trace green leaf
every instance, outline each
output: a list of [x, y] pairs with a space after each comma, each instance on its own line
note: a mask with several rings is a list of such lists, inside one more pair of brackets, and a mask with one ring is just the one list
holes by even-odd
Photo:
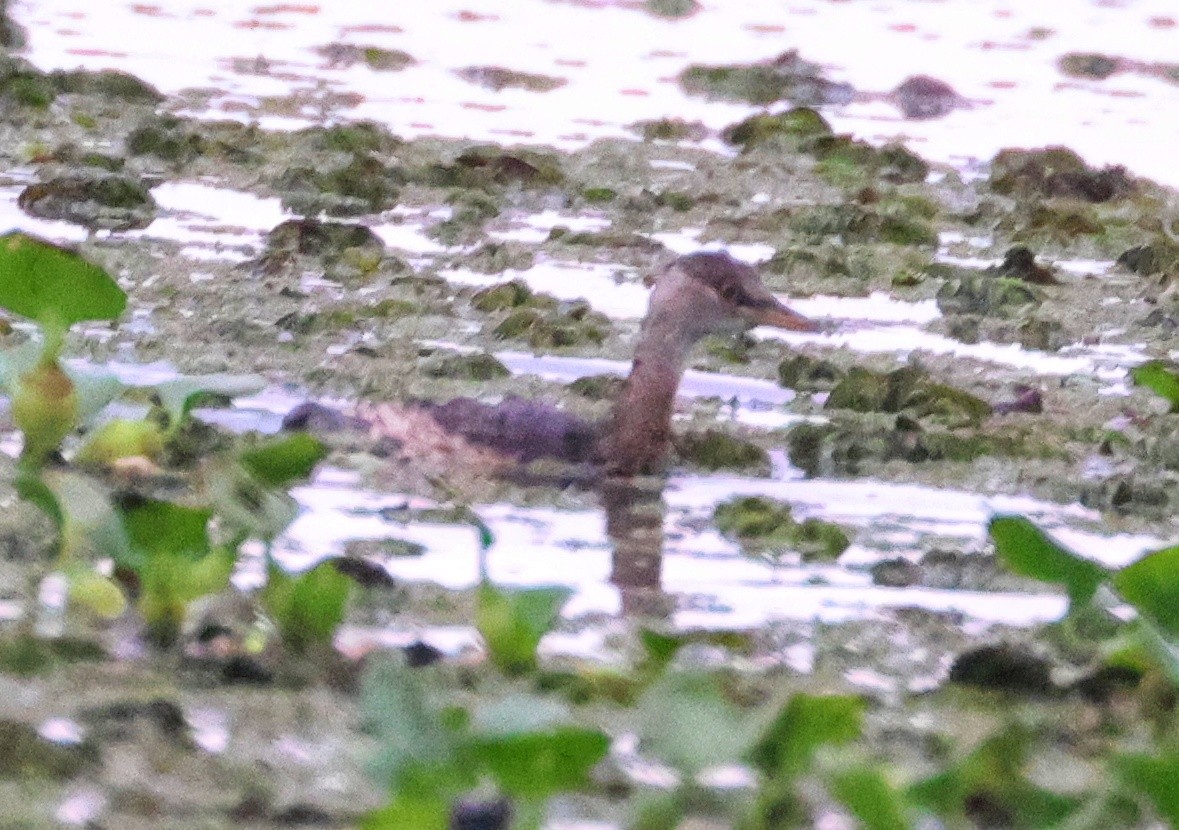
[[968, 756], [950, 768], [909, 788], [908, 795], [913, 802], [933, 810], [943, 817], [960, 819], [968, 813], [971, 805], [981, 800], [993, 804], [995, 809], [1010, 813], [1015, 827], [1054, 827], [1076, 809], [1079, 799], [1057, 794], [1035, 786], [1026, 779], [1029, 751], [1035, 735], [1021, 725], [1013, 725], [986, 740]]
[[1135, 670], [1145, 671], [1151, 666], [1157, 667], [1175, 686], [1179, 688], [1179, 644], [1168, 638], [1149, 620], [1140, 618], [1137, 625], [1133, 626], [1126, 634], [1123, 647], [1106, 658], [1107, 665], [1127, 665]]
[[88, 262], [75, 252], [21, 232], [11, 232], [0, 237], [0, 307], [48, 326], [68, 326], [86, 320], [113, 320], [122, 314], [126, 305], [126, 294], [105, 270]]
[[147, 624], [149, 639], [159, 646], [170, 646], [179, 635], [185, 619], [188, 603], [197, 598], [226, 588], [236, 562], [236, 549], [221, 547], [210, 550], [208, 528], [211, 511], [150, 499], [139, 499], [121, 507], [122, 522], [129, 542], [127, 549], [116, 557], [116, 561], [134, 569], [140, 581], [139, 608]]
[[227, 587], [237, 560], [237, 551], [227, 547], [216, 547], [210, 553], [191, 564], [184, 572], [177, 595], [181, 599], [187, 602], [222, 590]]
[[685, 643], [684, 637], [666, 634], [645, 628], [638, 633], [646, 656], [646, 667], [654, 673], [661, 672], [674, 658]]
[[65, 519], [59, 500], [45, 482], [42, 471], [26, 469], [18, 469], [15, 481], [16, 491], [20, 498], [36, 506], [44, 512], [60, 529]]
[[268, 581], [261, 593], [261, 601], [268, 614], [275, 620], [284, 643], [295, 652], [303, 651], [313, 644], [329, 644], [344, 616], [352, 582], [330, 562], [324, 562], [305, 573], [296, 576], [288, 573], [272, 562], [268, 569]]
[[1146, 387], [1170, 403], [1170, 413], [1179, 413], [1179, 372], [1175, 371], [1174, 366], [1165, 361], [1156, 359], [1148, 361], [1130, 370], [1131, 379], [1137, 385]]
[[203, 402], [215, 400], [222, 401], [257, 393], [266, 387], [266, 379], [257, 375], [209, 374], [207, 375], [184, 376], [155, 385], [154, 389], [169, 419], [168, 424], [170, 429], [174, 429], [184, 422], [193, 409]]
[[134, 559], [121, 519], [111, 503], [107, 488], [97, 480], [78, 473], [57, 469], [49, 469], [36, 474], [26, 470], [18, 472], [16, 482], [18, 494], [44, 511], [57, 526], [60, 534], [60, 554], [63, 558], [77, 555], [84, 550], [98, 556], [111, 558], [126, 564], [128, 559]]
[[239, 458], [243, 466], [263, 483], [275, 487], [286, 487], [295, 482], [307, 479], [315, 467], [327, 454], [327, 449], [321, 441], [306, 433], [297, 433], [241, 452]]
[[69, 602], [85, 608], [96, 616], [106, 619], [118, 618], [126, 609], [126, 599], [120, 587], [110, 578], [98, 573], [91, 567], [79, 564], [67, 570]]
[[561, 701], [524, 694], [511, 694], [492, 703], [478, 707], [467, 724], [473, 731], [485, 736], [511, 736], [523, 733], [542, 732], [563, 724], [569, 720], [569, 708]]
[[1013, 572], [1046, 582], [1063, 585], [1073, 604], [1085, 604], [1091, 599], [1099, 586], [1109, 575], [1108, 571], [1096, 564], [1078, 556], [1054, 541], [1027, 518], [1020, 516], [995, 516], [989, 524], [989, 533], [996, 546], [997, 554]]
[[814, 696], [806, 694], [797, 694], [789, 700], [765, 730], [750, 754], [750, 761], [771, 778], [789, 778], [801, 773], [810, 762], [816, 750], [824, 744], [841, 744], [856, 739], [862, 733], [863, 701], [856, 696]]
[[715, 678], [693, 674], [673, 674], [662, 678], [646, 690], [638, 704], [639, 733], [645, 750], [687, 774], [693, 774], [708, 767], [738, 761], [748, 750], [753, 738], [749, 719], [724, 697]]
[[75, 556], [87, 551], [99, 557], [108, 557], [126, 565], [136, 561], [121, 518], [111, 502], [110, 493], [99, 480], [81, 474], [63, 470], [46, 470], [40, 479], [44, 492], [53, 502], [61, 537], [61, 553], [62, 557]]
[[240, 532], [246, 538], [254, 538], [270, 541], [282, 533], [299, 514], [299, 505], [287, 492], [267, 485], [238, 463], [230, 459], [220, 459], [206, 466], [205, 480], [208, 498], [214, 507], [220, 520], [226, 527]]
[[1142, 614], [1162, 628], [1165, 633], [1172, 636], [1179, 635], [1179, 546], [1174, 546], [1150, 554], [1116, 572], [1112, 578], [1115, 589]]
[[359, 824], [360, 830], [450, 830], [450, 820], [451, 806], [449, 800], [439, 797], [412, 797], [402, 796], [395, 798], [387, 805], [362, 817]]
[[1113, 766], [1125, 786], [1146, 796], [1169, 826], [1179, 828], [1179, 755], [1172, 754], [1168, 757], [1152, 757], [1144, 755], [1127, 755], [1114, 759]]
[[86, 424], [99, 413], [125, 389], [125, 385], [115, 376], [105, 372], [89, 370], [85, 371], [66, 365], [63, 369], [73, 382], [77, 399], [78, 419], [81, 424]]
[[679, 789], [669, 792], [660, 790], [643, 792], [631, 800], [631, 816], [624, 826], [630, 830], [676, 830], [680, 827], [686, 811], [685, 798]]
[[572, 726], [559, 726], [543, 732], [523, 732], [512, 735], [473, 739], [470, 751], [474, 759], [488, 770], [504, 793], [524, 799], [544, 800], [560, 792], [577, 790], [586, 787], [588, 773], [606, 754], [609, 748], [609, 737], [597, 730]]
[[159, 426], [151, 421], [116, 418], [105, 422], [91, 433], [86, 442], [74, 457], [74, 462], [81, 466], [89, 465], [99, 467], [109, 466], [122, 459], [136, 456], [156, 460], [164, 453], [163, 436]]
[[196, 561], [209, 553], [208, 523], [212, 512], [206, 508], [191, 508], [165, 501], [144, 498], [122, 508], [123, 522], [132, 545], [150, 556], [169, 556], [183, 558]]
[[364, 676], [360, 696], [365, 728], [375, 736], [380, 746], [378, 757], [372, 766], [373, 776], [378, 782], [389, 786], [394, 794], [410, 788], [416, 779], [413, 773], [415, 764], [441, 767], [454, 766], [456, 737], [445, 725], [437, 707], [433, 705], [417, 674], [389, 658], [375, 660]]
[[832, 776], [828, 784], [831, 794], [847, 808], [866, 830], [910, 830], [912, 824], [907, 816], [904, 800], [886, 779], [880, 770], [864, 766], [840, 771]]
[[536, 667], [538, 647], [541, 639], [553, 627], [563, 606], [573, 593], [571, 589], [563, 587], [549, 587], [525, 589], [513, 589], [501, 588], [486, 582], [480, 585], [477, 594], [476, 625], [485, 642], [492, 661], [505, 673], [518, 674], [530, 671]]

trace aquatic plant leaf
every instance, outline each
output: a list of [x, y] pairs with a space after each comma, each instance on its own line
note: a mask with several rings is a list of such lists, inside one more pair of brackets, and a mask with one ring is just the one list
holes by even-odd
[[1113, 760], [1113, 766], [1122, 780], [1123, 785], [1146, 796], [1163, 819], [1172, 827], [1179, 827], [1179, 755], [1156, 757], [1138, 754], [1122, 756]]
[[1020, 516], [995, 516], [988, 525], [988, 532], [995, 544], [998, 556], [1013, 572], [1045, 582], [1063, 585], [1073, 605], [1086, 604], [1093, 596], [1100, 584], [1109, 577], [1109, 572], [1100, 566], [1078, 556], [1056, 542], [1027, 518]]
[[250, 374], [240, 375], [219, 373], [205, 375], [183, 376], [154, 385], [154, 390], [160, 401], [160, 405], [168, 415], [170, 428], [175, 428], [185, 420], [194, 408], [204, 402], [230, 400], [234, 398], [255, 394], [265, 388], [266, 380], [262, 376]]
[[212, 511], [206, 508], [192, 508], [161, 500], [144, 499], [125, 506], [121, 509], [123, 522], [132, 545], [150, 556], [171, 556], [189, 559], [194, 561], [204, 557], [209, 551], [208, 522]]
[[96, 572], [91, 566], [78, 566], [69, 569], [66, 573], [68, 584], [68, 595], [70, 603], [83, 607], [96, 616], [105, 619], [116, 619], [126, 610], [127, 602], [122, 590], [111, 578]]
[[656, 672], [662, 671], [676, 655], [685, 643], [685, 639], [679, 636], [665, 634], [645, 628], [639, 632], [639, 638], [644, 650], [648, 667]]
[[624, 826], [630, 830], [676, 830], [680, 827], [686, 812], [685, 798], [679, 789], [668, 793], [660, 789], [648, 792], [643, 792], [636, 797], [632, 797], [630, 815]]
[[164, 448], [164, 437], [159, 425], [151, 421], [120, 419], [107, 421], [91, 433], [86, 443], [73, 458], [77, 465], [109, 466], [122, 459], [140, 456], [154, 461], [162, 455]]
[[78, 402], [73, 383], [55, 359], [41, 360], [34, 368], [17, 378], [12, 390], [10, 409], [12, 422], [22, 431], [23, 443], [21, 461], [28, 464], [39, 465], [58, 448], [62, 440], [74, 429], [78, 422]]
[[915, 784], [908, 789], [908, 796], [913, 803], [929, 808], [941, 816], [960, 819], [981, 803], [1005, 818], [1006, 822], [1015, 827], [1054, 827], [1076, 809], [1079, 799], [1054, 793], [1031, 784], [1025, 775], [1035, 736], [1025, 726], [1013, 725], [986, 740], [964, 759], [942, 772]]
[[1113, 577], [1113, 584], [1117, 591], [1145, 617], [1157, 624], [1171, 638], [1179, 636], [1179, 545], [1151, 553], [1136, 562], [1117, 571]]
[[842, 744], [855, 739], [861, 735], [864, 703], [859, 697], [844, 695], [815, 696], [807, 694], [797, 694], [790, 699], [762, 733], [749, 755], [750, 762], [772, 778], [788, 778], [800, 774], [810, 762], [816, 750], [824, 744]]
[[75, 252], [16, 230], [0, 237], [0, 307], [45, 325], [66, 327], [86, 320], [112, 320], [120, 316], [125, 309], [127, 298], [125, 293], [104, 269], [87, 261]]
[[396, 798], [383, 807], [362, 817], [358, 825], [363, 830], [450, 830], [451, 826], [450, 817], [451, 807], [448, 800], [438, 797], [410, 797], [402, 796]]
[[689, 775], [708, 767], [738, 761], [747, 751], [755, 736], [748, 718], [725, 698], [715, 677], [693, 674], [672, 674], [663, 677], [647, 689], [637, 705], [640, 738], [645, 751]]
[[1108, 656], [1105, 661], [1110, 666], [1124, 665], [1141, 672], [1147, 671], [1154, 666], [1165, 675], [1173, 685], [1179, 687], [1179, 644], [1165, 636], [1163, 632], [1148, 620], [1140, 619], [1139, 624], [1130, 628], [1123, 639], [1123, 646]]
[[864, 766], [839, 771], [828, 780], [828, 787], [832, 795], [848, 809], [866, 830], [909, 830], [913, 825], [906, 814], [906, 806], [903, 798], [891, 785], [880, 770]]
[[62, 557], [75, 556], [85, 549], [98, 557], [108, 557], [125, 564], [135, 559], [121, 519], [110, 500], [110, 494], [104, 485], [96, 479], [74, 472], [54, 469], [45, 471], [38, 477], [24, 476], [18, 477], [18, 490], [23, 498], [36, 504], [50, 516], [58, 526], [60, 535], [60, 553]]
[[300, 652], [312, 645], [329, 643], [343, 618], [351, 589], [352, 581], [329, 562], [322, 563], [303, 574], [293, 576], [272, 562], [268, 569], [268, 581], [260, 596], [263, 607], [276, 622], [284, 644], [293, 651]]
[[1179, 375], [1173, 363], [1157, 359], [1148, 361], [1130, 370], [1130, 377], [1136, 385], [1144, 386], [1169, 402], [1171, 413], [1179, 413]]
[[571, 589], [563, 587], [551, 587], [520, 589], [501, 588], [486, 582], [480, 585], [477, 594], [476, 625], [485, 642], [492, 662], [504, 672], [510, 674], [520, 674], [533, 670], [537, 663], [537, 650], [541, 639], [553, 627], [563, 606], [573, 593]]
[[84, 425], [97, 415], [127, 387], [115, 376], [106, 372], [91, 370], [84, 371], [75, 367], [63, 366], [63, 370], [72, 380], [77, 401], [77, 416], [79, 423]]
[[285, 487], [295, 482], [307, 479], [315, 467], [328, 453], [326, 446], [316, 438], [306, 433], [296, 433], [244, 451], [239, 454], [239, 459], [244, 467], [263, 483], [275, 487]]
[[231, 459], [219, 459], [207, 465], [205, 479], [208, 500], [214, 507], [219, 519], [225, 526], [240, 532], [244, 538], [254, 538], [269, 541], [281, 534], [298, 516], [300, 506], [285, 490], [267, 485], [238, 463]]
[[25, 469], [18, 471], [15, 482], [16, 491], [20, 498], [31, 503], [40, 509], [60, 528], [64, 521], [64, 517], [59, 500], [45, 482], [42, 476], [35, 471]]
[[555, 700], [526, 694], [516, 694], [476, 708], [471, 716], [462, 753], [464, 763], [488, 771], [505, 793], [527, 800], [542, 801], [559, 792], [578, 789], [585, 785], [587, 772], [608, 752], [609, 738], [599, 731], [569, 724], [570, 714], [567, 706]]
[[148, 638], [158, 646], [169, 646], [180, 635], [190, 601], [221, 590], [227, 586], [237, 559], [236, 547], [209, 547], [208, 527], [211, 511], [205, 508], [192, 508], [164, 501], [136, 497], [118, 508], [128, 541], [125, 549], [114, 556], [115, 562], [134, 570], [138, 577], [140, 590], [138, 606], [146, 623]]
[[411, 789], [416, 780], [414, 765], [437, 767], [454, 767], [456, 736], [444, 723], [438, 708], [432, 704], [420, 677], [411, 670], [389, 658], [375, 660], [362, 679], [360, 699], [364, 728], [377, 739], [380, 747], [378, 755], [370, 767], [370, 772], [379, 783], [389, 786], [394, 794]]
[[476, 707], [467, 723], [473, 731], [486, 738], [505, 737], [534, 732], [544, 732], [565, 724], [570, 718], [570, 708], [559, 700], [526, 694], [512, 694], [497, 700]]

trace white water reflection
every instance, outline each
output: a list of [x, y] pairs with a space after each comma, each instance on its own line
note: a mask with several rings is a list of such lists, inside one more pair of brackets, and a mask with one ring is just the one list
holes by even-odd
[[[725, 374], [688, 370], [681, 381], [678, 394], [687, 397], [717, 397], [725, 400], [752, 401], [771, 405], [784, 404], [794, 399], [795, 393], [769, 380]], [[630, 372], [630, 362], [600, 358], [588, 358], [541, 355], [511, 351], [501, 351], [494, 355], [514, 373], [534, 375], [555, 382], [568, 383], [583, 377], [601, 374], [624, 376]]]
[[[1111, 535], [1093, 531], [1100, 515], [1078, 506], [1062, 506], [1018, 496], [982, 496], [964, 491], [859, 480], [754, 479], [735, 476], [672, 476], [667, 487], [662, 589], [678, 599], [677, 625], [740, 629], [780, 619], [844, 620], [886, 608], [909, 607], [958, 612], [980, 621], [1025, 624], [1053, 619], [1063, 613], [1066, 601], [1057, 595], [882, 587], [873, 586], [866, 567], [884, 558], [919, 556], [928, 544], [960, 546], [966, 553], [983, 548], [986, 522], [997, 512], [1027, 515], [1072, 548], [1112, 566], [1121, 566], [1160, 544], [1159, 539], [1138, 535]], [[294, 491], [304, 510], [279, 545], [284, 560], [298, 569], [340, 551], [349, 540], [399, 538], [424, 546], [421, 556], [392, 558], [386, 566], [399, 579], [433, 582], [454, 589], [470, 588], [479, 581], [479, 540], [471, 526], [389, 521], [381, 511], [405, 509], [406, 497], [360, 489], [349, 474], [327, 471], [313, 483]], [[477, 505], [476, 511], [497, 539], [488, 561], [490, 579], [498, 583], [523, 585], [562, 584], [575, 589], [566, 615], [617, 614], [621, 608], [618, 590], [610, 584], [611, 552], [602, 511], [525, 508], [508, 504]], [[699, 531], [717, 503], [739, 495], [764, 495], [790, 502], [800, 518], [815, 516], [848, 527], [857, 540], [840, 565], [786, 566], [743, 555], [736, 546], [713, 531]]]
[[[867, 297], [845, 297], [818, 295], [807, 298], [781, 298], [799, 312], [818, 321], [828, 321], [824, 333], [788, 332], [766, 327], [755, 329], [753, 335], [797, 345], [806, 344], [846, 348], [859, 353], [892, 353], [900, 362], [916, 354], [949, 355], [1025, 370], [1039, 375], [1058, 376], [1085, 374], [1097, 376], [1106, 387], [1123, 383], [1126, 369], [1147, 360], [1143, 345], [1107, 343], [1073, 345], [1054, 353], [1031, 350], [1018, 344], [985, 342], [970, 344], [924, 329], [941, 315], [934, 300], [902, 301], [876, 291]], [[512, 270], [490, 275], [464, 269], [446, 269], [439, 275], [456, 284], [484, 287], [520, 279], [531, 288], [563, 300], [585, 300], [596, 310], [618, 320], [636, 320], [644, 317], [650, 289], [639, 282], [634, 269], [615, 264], [581, 263], [544, 259], [527, 270]], [[510, 353], [516, 370], [558, 379], [569, 378], [555, 367], [566, 360], [571, 367], [584, 362], [576, 358], [537, 357], [532, 363], [517, 353]], [[534, 368], [543, 362], [548, 366], [544, 372]], [[619, 371], [605, 366], [598, 371]], [[1086, 263], [1072, 263], [1080, 270]]]
[[[870, 4], [767, 0], [704, 4], [701, 12], [686, 20], [667, 21], [642, 13], [641, 4], [482, 0], [374, 5], [356, 0], [319, 4], [258, 5], [252, 0], [161, 0], [157, 4], [88, 4], [75, 0], [18, 0], [13, 13], [30, 30], [30, 57], [40, 68], [115, 67], [139, 75], [169, 94], [185, 89], [212, 90], [204, 116], [257, 121], [268, 128], [289, 129], [320, 120], [324, 90], [345, 94], [347, 116], [379, 120], [406, 137], [435, 134], [490, 140], [580, 145], [600, 136], [624, 136], [633, 121], [671, 116], [700, 121], [715, 129], [744, 117], [758, 108], [688, 97], [674, 79], [690, 63], [742, 63], [771, 58], [792, 47], [823, 66], [830, 77], [872, 94], [825, 111], [837, 128], [877, 142], [903, 137], [924, 156], [959, 164], [964, 173], [1001, 147], [1067, 144], [1095, 163], [1125, 163], [1135, 172], [1177, 184], [1170, 143], [1179, 93], [1163, 81], [1125, 73], [1101, 82], [1068, 79], [1056, 71], [1055, 60], [1068, 51], [1096, 51], [1146, 62], [1174, 60], [1174, 8], [1170, 0], [1140, 0], [1132, 4], [1067, 0], [1044, 4], [1013, 4], [999, 0], [915, 4], [890, 0]], [[931, 121], [905, 121], [881, 94], [916, 74], [933, 75], [949, 83], [974, 106]], [[562, 78], [566, 84], [545, 94], [511, 88], [497, 92], [462, 81], [453, 70], [485, 64]], [[406, 50], [417, 62], [402, 72], [376, 71], [325, 57], [318, 49], [333, 43]], [[263, 110], [261, 98], [301, 92], [308, 102], [297, 112]]]
[[510, 227], [489, 230], [488, 235], [501, 241], [514, 241], [528, 243], [539, 243], [546, 240], [554, 228], [561, 227], [573, 232], [592, 232], [604, 230], [610, 226], [611, 221], [603, 216], [588, 214], [566, 214], [550, 209], [537, 214], [528, 215], [511, 220], [507, 223]]

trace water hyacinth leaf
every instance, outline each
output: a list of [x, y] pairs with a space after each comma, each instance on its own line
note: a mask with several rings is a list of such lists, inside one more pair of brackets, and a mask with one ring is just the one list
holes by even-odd
[[476, 708], [467, 723], [473, 731], [484, 737], [508, 737], [524, 733], [543, 732], [564, 724], [570, 719], [569, 707], [559, 700], [524, 694], [514, 694]]
[[638, 633], [649, 667], [657, 671], [661, 670], [669, 664], [686, 642], [683, 637], [665, 634], [644, 628]]
[[586, 728], [567, 726], [541, 733], [528, 733], [491, 740], [475, 740], [470, 753], [490, 774], [505, 793], [524, 799], [542, 800], [562, 792], [579, 790], [587, 785], [589, 771], [607, 754], [610, 739], [602, 732]]
[[476, 626], [483, 638], [493, 663], [507, 674], [520, 674], [534, 669], [537, 663], [537, 649], [542, 638], [554, 625], [562, 608], [572, 594], [572, 590], [564, 587], [551, 587], [520, 589], [501, 588], [485, 582], [479, 588], [477, 593]]
[[639, 732], [644, 750], [688, 774], [693, 774], [708, 767], [739, 761], [748, 750], [754, 736], [748, 719], [725, 698], [716, 680], [708, 676], [675, 674], [665, 676], [648, 688], [638, 703]]
[[329, 643], [344, 616], [352, 582], [330, 562], [322, 563], [303, 574], [291, 575], [272, 562], [268, 568], [268, 581], [261, 593], [262, 605], [277, 624], [284, 643], [294, 651], [301, 651], [312, 645]]
[[637, 798], [633, 798], [629, 819], [624, 826], [631, 830], [675, 830], [680, 827], [686, 811], [685, 799], [680, 791], [667, 792], [660, 790], [641, 793]]
[[221, 521], [227, 526], [239, 532], [246, 538], [253, 538], [269, 541], [281, 534], [299, 514], [299, 504], [284, 490], [268, 486], [241, 465], [230, 459], [220, 459], [207, 465], [205, 478], [208, 497]]
[[266, 386], [266, 380], [259, 375], [210, 374], [206, 375], [184, 376], [156, 384], [154, 390], [160, 401], [160, 405], [168, 415], [170, 428], [177, 428], [188, 416], [194, 408], [203, 402], [232, 400], [233, 398], [256, 394]]
[[1063, 585], [1072, 603], [1078, 605], [1086, 603], [1092, 598], [1098, 587], [1110, 574], [1100, 566], [1078, 556], [1056, 542], [1024, 516], [996, 516], [991, 521], [988, 529], [999, 557], [1013, 572], [1045, 582]]
[[206, 508], [192, 508], [169, 502], [152, 499], [142, 499], [123, 506], [121, 511], [124, 525], [132, 545], [150, 556], [169, 556], [197, 560], [207, 555], [209, 551], [208, 522], [212, 511]]
[[830, 777], [828, 784], [831, 794], [851, 812], [865, 830], [910, 830], [913, 825], [906, 814], [905, 803], [899, 792], [892, 787], [880, 770], [864, 766], [840, 771]]
[[1012, 726], [987, 739], [968, 756], [945, 771], [917, 783], [908, 789], [908, 796], [913, 803], [929, 808], [939, 815], [961, 820], [980, 799], [1011, 816], [1012, 827], [1055, 827], [1076, 809], [1079, 800], [1037, 787], [1028, 781], [1026, 773], [1034, 737], [1030, 730], [1020, 726]]
[[1116, 665], [1115, 660], [1119, 658], [1132, 667], [1144, 671], [1151, 665], [1156, 666], [1175, 686], [1179, 687], [1179, 644], [1164, 636], [1153, 624], [1143, 621], [1141, 625], [1134, 626], [1127, 635], [1127, 646], [1107, 659], [1107, 664]]
[[1179, 373], [1174, 365], [1162, 360], [1150, 360], [1130, 370], [1130, 376], [1136, 385], [1146, 387], [1170, 403], [1170, 413], [1179, 413]]
[[453, 766], [457, 738], [445, 724], [437, 708], [432, 704], [419, 676], [390, 658], [376, 660], [363, 678], [360, 697], [365, 729], [377, 739], [380, 748], [378, 756], [371, 766], [372, 775], [381, 784], [390, 786], [395, 793], [413, 781], [413, 765]]
[[306, 433], [297, 433], [241, 452], [239, 458], [243, 466], [264, 484], [275, 487], [285, 487], [295, 482], [307, 479], [315, 467], [327, 454], [327, 449], [321, 441]]
[[77, 401], [77, 410], [78, 421], [82, 424], [86, 424], [99, 413], [125, 389], [125, 385], [115, 376], [105, 372], [89, 370], [84, 371], [74, 367], [66, 366], [62, 368], [73, 382]]
[[112, 579], [96, 572], [91, 567], [78, 566], [67, 569], [66, 576], [68, 584], [68, 595], [70, 603], [83, 607], [96, 616], [105, 619], [113, 619], [119, 617], [126, 609], [126, 599], [121, 589]]
[[749, 755], [749, 761], [772, 778], [791, 777], [805, 769], [817, 749], [824, 744], [842, 744], [856, 739], [861, 735], [864, 704], [860, 698], [854, 696], [797, 694], [790, 699], [764, 731]]
[[1174, 754], [1164, 757], [1152, 757], [1144, 755], [1128, 755], [1115, 759], [1114, 766], [1125, 787], [1146, 796], [1159, 814], [1170, 827], [1179, 827], [1179, 755]]
[[50, 327], [67, 326], [84, 321], [117, 319], [125, 309], [127, 298], [125, 293], [104, 269], [87, 261], [75, 252], [21, 232], [11, 232], [0, 237], [0, 307]]
[[160, 457], [164, 450], [164, 436], [159, 426], [154, 422], [142, 420], [113, 419], [103, 424], [93, 432], [74, 458], [75, 464], [107, 467], [122, 459], [133, 457], [143, 457], [154, 461]]
[[466, 761], [488, 771], [505, 793], [524, 799], [541, 801], [559, 792], [578, 789], [585, 785], [588, 772], [608, 752], [609, 738], [599, 731], [571, 725], [568, 707], [557, 701], [518, 693], [477, 708], [470, 721], [464, 757]]
[[1142, 614], [1161, 628], [1168, 635], [1172, 637], [1179, 635], [1179, 546], [1174, 546], [1150, 554], [1116, 572], [1112, 578], [1115, 589]]
[[450, 819], [451, 807], [448, 800], [437, 796], [399, 796], [383, 807], [364, 816], [359, 823], [360, 830], [451, 830], [451, 823]]
[[10, 412], [12, 421], [23, 434], [22, 461], [39, 465], [58, 448], [62, 440], [74, 429], [78, 422], [78, 402], [73, 383], [54, 358], [40, 362], [17, 379], [11, 390]]
[[60, 554], [64, 557], [75, 556], [86, 550], [99, 557], [106, 557], [134, 566], [135, 556], [130, 547], [121, 518], [112, 505], [108, 491], [98, 480], [73, 472], [55, 469], [46, 471], [38, 478], [23, 476], [18, 479], [18, 487], [22, 496], [38, 505], [58, 524], [60, 536]]

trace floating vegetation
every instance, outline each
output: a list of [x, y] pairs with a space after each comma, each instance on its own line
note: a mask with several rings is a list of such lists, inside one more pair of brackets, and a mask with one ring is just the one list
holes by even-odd
[[722, 503], [715, 508], [714, 519], [718, 530], [754, 551], [767, 551], [779, 549], [798, 553], [804, 561], [823, 561], [837, 559], [851, 544], [847, 534], [838, 525], [810, 518], [799, 523], [794, 517], [790, 505], [761, 497], [744, 497]]
[[849, 84], [835, 82], [823, 77], [819, 66], [804, 60], [796, 50], [790, 50], [766, 61], [752, 64], [711, 66], [691, 65], [681, 73], [679, 80], [685, 92], [715, 99], [740, 101], [755, 104], [767, 104], [785, 100], [797, 106], [817, 106], [823, 104], [840, 104], [849, 102], [855, 92]]

